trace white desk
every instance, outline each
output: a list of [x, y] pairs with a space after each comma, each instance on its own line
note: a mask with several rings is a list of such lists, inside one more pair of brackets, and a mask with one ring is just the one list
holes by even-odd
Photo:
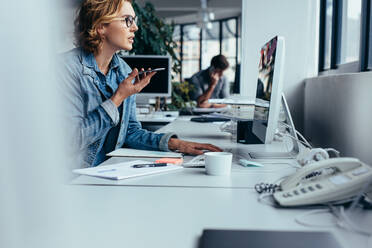
[[141, 122], [143, 128], [150, 131], [155, 131], [161, 128], [169, 123], [174, 121], [179, 116], [179, 112], [177, 111], [157, 111], [147, 114], [137, 114], [137, 120]]
[[178, 111], [160, 111], [156, 112], [153, 112], [149, 114], [137, 114], [137, 120], [141, 122], [150, 122], [165, 123], [169, 123], [175, 120], [179, 115]]
[[[126, 180], [120, 181], [120, 187], [96, 179], [79, 177], [72, 182], [86, 185], [70, 185], [81, 199], [74, 207], [79, 215], [79, 221], [72, 232], [77, 233], [76, 242], [81, 242], [84, 247], [175, 247], [188, 248], [197, 247], [198, 241], [203, 229], [209, 228], [224, 229], [281, 230], [328, 230], [334, 233], [339, 241], [346, 247], [367, 247], [367, 238], [335, 227], [324, 228], [318, 227], [305, 227], [294, 222], [295, 217], [309, 210], [276, 209], [258, 202], [256, 193], [251, 188], [253, 181], [268, 180], [286, 173], [290, 173], [291, 167], [287, 172], [275, 171], [268, 173], [241, 173], [239, 178], [239, 167], [234, 166], [231, 179], [218, 179], [210, 176], [204, 175], [200, 169], [186, 169], [182, 172], [139, 178], [125, 185]], [[229, 134], [223, 133], [217, 133], [217, 125], [202, 123], [191, 123], [181, 118], [158, 131], [179, 131], [180, 137], [189, 140], [214, 143], [224, 148], [229, 148], [236, 152], [242, 150], [244, 145], [231, 143]], [[321, 215], [315, 215], [309, 218], [314, 224], [330, 224], [327, 216]], [[372, 228], [372, 213], [365, 211], [362, 217], [370, 223]], [[268, 149], [280, 149], [280, 147], [273, 146], [269, 148], [254, 146], [248, 146], [253, 150]], [[200, 184], [201, 178], [205, 179], [205, 188], [201, 185], [195, 186], [196, 182]], [[230, 180], [229, 188], [222, 180]], [[96, 184], [106, 184], [105, 186]], [[189, 186], [185, 187], [187, 182]]]
[[[209, 228], [228, 229], [273, 230], [329, 230], [333, 232], [338, 240], [347, 247], [366, 247], [367, 238], [336, 228], [308, 228], [298, 224], [294, 221], [295, 217], [307, 211], [297, 210], [275, 209], [257, 202], [257, 195], [254, 191], [245, 189], [188, 188], [150, 187], [84, 186], [71, 186], [80, 198], [78, 204], [72, 203], [74, 211], [79, 214], [76, 218], [76, 226], [72, 227], [71, 233], [76, 233], [76, 237], [72, 241], [77, 248], [80, 241], [82, 247], [128, 247], [135, 248], [160, 247], [195, 248], [203, 229]], [[313, 223], [322, 224], [329, 224], [324, 215], [320, 215], [309, 218]], [[367, 216], [372, 224], [371, 214]]]
[[[191, 122], [189, 120], [191, 117], [180, 118], [168, 125], [158, 130], [157, 132], [175, 132], [184, 140], [208, 143], [217, 145], [227, 151], [231, 151], [235, 154], [232, 169], [232, 173], [230, 177], [222, 177], [206, 176], [204, 168], [186, 168], [181, 171], [171, 172], [159, 175], [153, 175], [117, 181], [87, 176], [80, 176], [71, 182], [74, 184], [114, 185], [141, 186], [157, 186], [180, 187], [200, 187], [223, 188], [246, 188], [253, 189], [255, 184], [261, 182], [274, 182], [283, 177], [295, 172], [296, 163], [290, 160], [279, 160], [263, 161], [265, 168], [246, 168], [239, 165], [238, 162], [239, 158], [247, 157], [247, 145], [231, 142], [231, 134], [219, 131], [219, 124]], [[282, 144], [278, 143], [270, 146], [256, 145], [248, 145], [252, 151], [262, 151], [266, 149], [277, 151], [283, 149]], [[102, 165], [105, 165], [133, 160], [133, 158], [112, 157]], [[184, 161], [188, 161], [193, 158], [187, 155]], [[157, 159], [144, 159], [149, 161], [153, 161]]]

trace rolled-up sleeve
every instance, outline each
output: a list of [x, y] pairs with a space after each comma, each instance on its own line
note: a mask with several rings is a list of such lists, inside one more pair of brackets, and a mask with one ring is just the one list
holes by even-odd
[[170, 151], [169, 146], [168, 148], [169, 139], [172, 138], [178, 138], [177, 134], [173, 133], [165, 133], [160, 140], [159, 145], [159, 150], [164, 151]]
[[114, 125], [116, 126], [119, 122], [120, 117], [119, 114], [118, 108], [116, 106], [112, 101], [113, 100], [109, 99], [105, 101], [101, 104], [101, 105], [104, 110], [105, 110], [110, 117], [113, 122]]

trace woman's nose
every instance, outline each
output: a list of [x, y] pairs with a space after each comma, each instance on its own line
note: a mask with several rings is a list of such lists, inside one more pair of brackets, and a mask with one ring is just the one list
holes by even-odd
[[131, 27], [131, 31], [134, 32], [135, 32], [139, 29], [136, 23], [134, 21], [133, 24]]

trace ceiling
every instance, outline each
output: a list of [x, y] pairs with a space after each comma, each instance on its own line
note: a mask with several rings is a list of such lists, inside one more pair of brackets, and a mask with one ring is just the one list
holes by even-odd
[[[201, 9], [201, 0], [136, 0], [141, 6], [146, 2], [150, 2], [154, 5], [157, 12], [160, 17], [166, 18], [175, 22], [176, 23], [186, 23], [195, 22]], [[208, 10], [215, 14], [215, 19], [221, 19], [229, 17], [238, 16], [241, 14], [242, 4], [242, 0], [207, 0], [207, 4]]]
[[[145, 2], [151, 2], [154, 6], [157, 12], [159, 17], [165, 18], [176, 23], [185, 23], [196, 22], [199, 13], [201, 9], [201, 0], [134, 0], [141, 5], [144, 5]], [[207, 0], [207, 4], [208, 10], [215, 14], [215, 19], [223, 19], [223, 18], [239, 16], [241, 14], [242, 4], [242, 0]], [[78, 6], [82, 0], [70, 0], [73, 6]]]

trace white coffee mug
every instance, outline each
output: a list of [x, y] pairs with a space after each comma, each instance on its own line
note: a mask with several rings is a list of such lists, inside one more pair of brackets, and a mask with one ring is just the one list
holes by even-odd
[[209, 175], [214, 175], [218, 176], [223, 175], [230, 175], [231, 171], [232, 157], [232, 153], [226, 152], [206, 152], [205, 154], [204, 152], [205, 158], [205, 163], [206, 173]]

